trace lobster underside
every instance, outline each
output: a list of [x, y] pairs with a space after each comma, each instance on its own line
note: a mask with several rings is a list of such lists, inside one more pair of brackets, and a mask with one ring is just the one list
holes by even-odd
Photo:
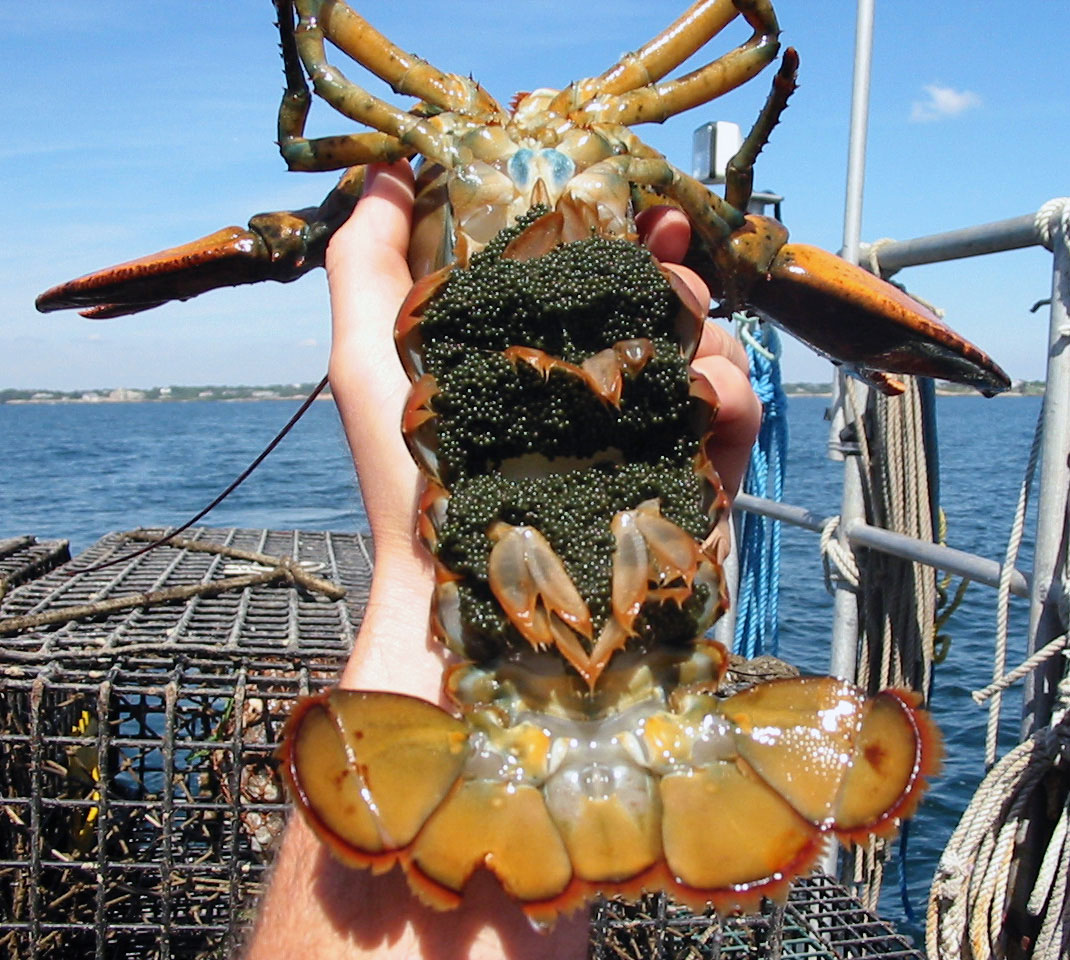
[[[431, 629], [462, 663], [447, 672], [446, 692], [456, 711], [390, 692], [332, 690], [297, 706], [281, 752], [281, 769], [306, 820], [340, 860], [380, 871], [401, 863], [415, 892], [436, 908], [455, 905], [473, 871], [487, 867], [533, 918], [546, 921], [595, 894], [661, 889], [696, 907], [747, 909], [809, 867], [830, 835], [848, 841], [888, 830], [912, 811], [939, 758], [939, 738], [915, 694], [892, 690], [873, 696], [833, 678], [778, 680], [726, 697], [718, 694], [726, 652], [703, 635], [727, 605], [717, 530], [728, 502], [710, 455], [717, 427], [716, 393], [690, 371], [707, 314], [682, 281], [637, 243], [636, 211], [653, 200], [683, 209], [693, 229], [687, 261], [705, 278], [723, 313], [752, 306], [890, 394], [903, 389], [892, 373], [939, 375], [994, 394], [1010, 384], [1000, 367], [901, 291], [821, 250], [790, 242], [780, 223], [746, 214], [753, 166], [794, 89], [797, 57], [786, 50], [769, 99], [729, 169], [724, 200], [670, 164], [628, 129], [702, 104], [757, 74], [778, 52], [778, 24], [768, 0], [698, 0], [666, 31], [598, 76], [520, 96], [507, 112], [471, 79], [444, 73], [398, 49], [339, 0], [277, 0], [287, 87], [279, 114], [280, 148], [294, 170], [351, 168], [319, 208], [263, 215], [184, 246], [59, 285], [38, 298], [42, 311], [74, 306], [97, 318], [131, 313], [229, 284], [293, 279], [316, 266], [362, 190], [365, 163], [422, 156], [409, 260], [415, 282], [394, 326], [398, 353], [412, 386], [402, 417], [402, 433], [426, 483], [415, 523], [436, 567]], [[326, 39], [420, 104], [407, 112], [367, 94], [327, 63]], [[310, 140], [303, 135], [310, 97], [304, 74], [330, 104], [373, 131]], [[661, 80], [740, 13], [753, 33], [736, 49], [677, 80]]]
[[417, 895], [436, 907], [454, 906], [474, 869], [489, 868], [534, 919], [547, 920], [595, 894], [662, 889], [699, 908], [710, 901], [723, 911], [752, 907], [811, 865], [829, 832], [847, 839], [887, 828], [914, 804], [939, 751], [937, 736], [913, 696], [892, 691], [871, 700], [851, 684], [829, 678], [780, 680], [722, 699], [715, 694], [728, 657], [702, 635], [727, 605], [713, 533], [727, 500], [706, 453], [715, 424], [716, 400], [692, 385], [689, 369], [705, 317], [688, 293], [644, 248], [625, 240], [591, 237], [563, 243], [556, 214], [536, 208], [474, 255], [467, 269], [447, 268], [416, 287], [399, 314], [395, 338], [413, 385], [402, 428], [427, 482], [419, 528], [436, 561], [434, 632], [466, 665], [452, 669], [446, 689], [461, 715], [395, 694], [334, 690], [304, 704], [291, 723], [281, 767], [310, 824], [341, 860], [380, 869], [401, 862]]

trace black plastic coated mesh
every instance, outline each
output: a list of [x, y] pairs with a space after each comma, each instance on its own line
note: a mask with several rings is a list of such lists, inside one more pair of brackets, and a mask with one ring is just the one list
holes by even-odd
[[[271, 757], [294, 700], [332, 682], [350, 649], [371, 580], [368, 545], [360, 535], [208, 529], [191, 532], [191, 538], [276, 556], [291, 555], [319, 576], [347, 587], [346, 600], [334, 601], [287, 586], [259, 585], [223, 595], [113, 613], [105, 617], [32, 630], [0, 638], [0, 957], [229, 957], [248, 924], [250, 908], [284, 818], [283, 798]], [[13, 617], [182, 584], [205, 582], [248, 572], [249, 562], [167, 546], [105, 570], [69, 576], [67, 571], [127, 554], [138, 546], [111, 534], [70, 564], [11, 591], [0, 607], [0, 617]]]

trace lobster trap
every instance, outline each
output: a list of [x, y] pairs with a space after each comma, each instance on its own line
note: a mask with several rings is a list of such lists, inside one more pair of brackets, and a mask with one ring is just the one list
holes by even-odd
[[[164, 547], [98, 571], [75, 572], [132, 551], [122, 534], [108, 535], [73, 563], [53, 569], [39, 558], [50, 551], [28, 539], [5, 558], [4, 575], [23, 581], [3, 598], [0, 623], [0, 956], [25, 957], [225, 957], [233, 955], [246, 933], [287, 812], [272, 758], [294, 701], [331, 684], [348, 655], [370, 588], [371, 547], [357, 534], [200, 529], [179, 547]], [[593, 910], [590, 955], [595, 958], [669, 958], [886, 957], [920, 960], [920, 954], [826, 876], [800, 879], [784, 906], [765, 902], [762, 913], [721, 922], [714, 916], [692, 914], [663, 897], [599, 902]], [[332, 599], [284, 576], [271, 580], [272, 562], [288, 557], [307, 575], [346, 587], [345, 598]], [[173, 597], [167, 603], [122, 605], [123, 596]], [[11, 632], [14, 618], [60, 619]], [[244, 578], [252, 582], [221, 593], [207, 587]], [[92, 615], [64, 621], [62, 617], [80, 608], [97, 609]]]
[[589, 956], [594, 960], [777, 960], [781, 958], [806, 958], [810, 960], [839, 960], [843, 958], [881, 958], [885, 960], [923, 960], [923, 956], [889, 925], [862, 908], [858, 901], [832, 878], [820, 873], [797, 879], [783, 905], [764, 900], [760, 913], [720, 921], [715, 915], [693, 913], [662, 895], [646, 897], [634, 904], [616, 900], [600, 901], [593, 910]]
[[[251, 576], [271, 567], [240, 556], [291, 557], [305, 570], [348, 588], [345, 600], [331, 600], [286, 584], [258, 583], [242, 589], [33, 629], [2, 638], [0, 717], [0, 954], [16, 957], [230, 956], [248, 925], [251, 906], [284, 823], [284, 801], [271, 758], [294, 700], [331, 683], [348, 655], [370, 582], [371, 554], [360, 535], [200, 529], [191, 540], [210, 550], [165, 547], [106, 569], [70, 576], [61, 569], [11, 592], [2, 609], [4, 617], [28, 616], [234, 577]], [[132, 550], [113, 534], [77, 559], [85, 568]]]

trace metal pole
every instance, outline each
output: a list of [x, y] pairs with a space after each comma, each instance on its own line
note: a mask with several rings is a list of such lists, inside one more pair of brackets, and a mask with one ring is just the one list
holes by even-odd
[[[857, 265], [859, 256], [873, 29], [874, 0], [858, 0], [857, 11], [851, 117], [845, 208], [843, 257]], [[834, 620], [831, 642], [830, 673], [853, 681], [856, 671], [858, 632], [858, 612], [856, 595], [849, 585], [837, 583], [835, 591]], [[863, 493], [857, 455], [845, 457], [839, 538], [846, 548], [846, 528], [851, 522], [864, 519]], [[843, 403], [848, 387], [843, 373], [839, 372], [835, 383], [840, 402], [835, 406], [830, 443], [838, 444], [845, 424]], [[822, 869], [834, 877], [838, 870], [838, 847], [830, 842], [822, 856]]]
[[[1070, 488], [1070, 237], [1065, 234], [1066, 217], [1053, 232], [1053, 274], [1046, 387], [1043, 406], [1043, 426], [1035, 556], [1030, 610], [1029, 641], [1030, 656], [1065, 630], [1059, 615], [1058, 601], [1066, 587], [1061, 574], [1067, 556], [1068, 492]], [[1064, 662], [1063, 657], [1054, 657], [1027, 677], [1023, 707], [1023, 735], [1027, 736], [1049, 723]]]
[[[859, 0], [857, 7], [856, 39], [845, 211], [843, 255], [849, 262], [858, 263], [861, 222], [873, 24], [874, 0]], [[858, 615], [856, 594], [848, 585], [838, 583], [835, 593], [835, 609], [830, 666], [831, 674], [850, 680], [854, 680], [857, 657]], [[864, 520], [864, 507], [862, 486], [857, 459], [848, 456], [845, 460], [843, 491], [840, 510], [841, 524], [839, 536], [843, 545], [847, 548], [846, 527], [856, 520]], [[837, 378], [839, 400], [836, 411], [843, 417], [844, 400], [848, 386], [841, 372]], [[839, 444], [842, 431], [846, 425], [846, 417], [839, 422], [834, 418], [830, 443]]]
[[[1033, 246], [1041, 242], [1037, 232], [1034, 213], [1013, 218], [898, 242], [884, 243], [879, 246], [878, 257], [881, 275], [887, 277], [905, 267], [970, 257]], [[861, 244], [860, 251], [867, 261], [872, 244]]]
[[[919, 562], [948, 573], [966, 577], [972, 581], [994, 587], [1000, 586], [1001, 564], [994, 560], [873, 526], [859, 521], [849, 526], [846, 531], [849, 542], [855, 546], [861, 546], [912, 561]], [[735, 508], [769, 517], [819, 533], [828, 520], [805, 508], [740, 493], [735, 502]], [[1025, 598], [1030, 597], [1030, 579], [1016, 568], [1011, 575], [1010, 592], [1014, 595]]]

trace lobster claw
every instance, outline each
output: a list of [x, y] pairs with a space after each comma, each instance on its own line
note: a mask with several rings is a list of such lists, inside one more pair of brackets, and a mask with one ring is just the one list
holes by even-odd
[[213, 289], [265, 281], [291, 282], [322, 264], [329, 239], [349, 215], [363, 187], [364, 167], [351, 168], [318, 207], [259, 214], [251, 218], [246, 229], [231, 225], [194, 241], [79, 277], [49, 289], [36, 299], [36, 307], [41, 313], [77, 307], [85, 317], [103, 319], [145, 311], [172, 300], [185, 301]]
[[908, 374], [939, 378], [970, 385], [989, 397], [1010, 387], [1010, 378], [988, 355], [950, 329], [931, 310], [895, 286], [831, 253], [805, 244], [785, 243], [787, 233], [776, 220], [748, 215], [746, 222], [715, 255], [721, 289], [730, 302], [746, 302], [820, 353], [889, 394], [902, 393], [902, 384], [881, 374]]

